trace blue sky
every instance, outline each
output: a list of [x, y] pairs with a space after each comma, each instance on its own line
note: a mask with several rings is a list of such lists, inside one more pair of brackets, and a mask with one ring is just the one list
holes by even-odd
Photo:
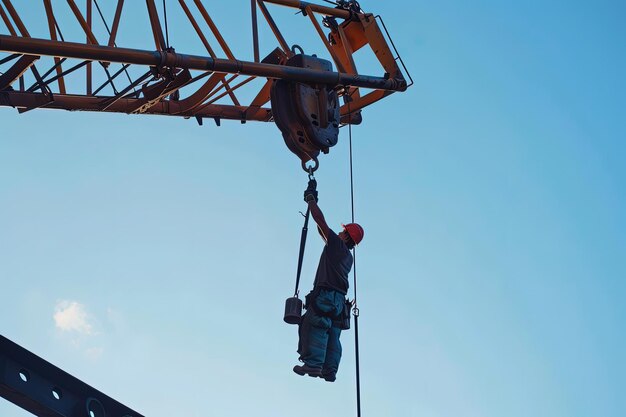
[[[363, 415], [444, 417], [451, 416], [620, 416], [624, 415], [626, 290], [626, 157], [626, 56], [623, 1], [557, 2], [362, 2], [363, 8], [383, 16], [417, 84], [365, 110], [363, 124], [354, 128], [356, 218], [367, 230], [358, 255]], [[283, 299], [291, 295], [295, 273], [306, 176], [272, 124], [223, 122], [221, 127], [182, 119], [36, 110], [20, 115], [13, 109], [1, 108], [0, 165], [0, 332], [146, 416], [284, 416], [355, 415], [353, 331], [343, 333], [344, 358], [336, 384], [295, 376], [297, 329], [282, 322]], [[318, 175], [320, 203], [332, 228], [350, 218], [347, 131], [342, 131], [339, 144], [322, 161]], [[239, 58], [251, 59], [247, 3], [220, 2], [208, 7]], [[312, 29], [289, 11], [274, 8], [290, 43], [301, 43], [307, 52], [325, 54]], [[171, 11], [170, 38], [178, 52], [201, 53], [200, 45], [184, 37], [182, 19]], [[122, 25], [120, 45], [145, 48], [145, 22], [136, 13], [135, 26]], [[303, 292], [311, 285], [322, 242], [311, 232], [303, 272]], [[0, 416], [18, 417], [26, 414], [2, 400]], [[266, 30], [262, 34], [263, 52], [276, 47]], [[42, 9], [28, 12], [33, 25]], [[374, 75], [382, 75], [362, 56]]]

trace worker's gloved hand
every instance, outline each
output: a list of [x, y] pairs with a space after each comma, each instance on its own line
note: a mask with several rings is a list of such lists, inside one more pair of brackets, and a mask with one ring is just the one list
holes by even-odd
[[317, 183], [315, 179], [310, 179], [308, 183], [308, 186], [304, 193], [304, 198], [305, 202], [313, 201], [317, 202], [318, 200], [318, 193], [316, 189], [317, 187]]
[[311, 201], [315, 201], [317, 204], [318, 200], [318, 193], [315, 189], [311, 189], [307, 188], [304, 193], [304, 201], [308, 203]]

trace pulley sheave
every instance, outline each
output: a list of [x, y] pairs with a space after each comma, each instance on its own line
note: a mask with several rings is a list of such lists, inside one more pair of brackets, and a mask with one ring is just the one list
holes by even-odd
[[[305, 163], [310, 160], [315, 160], [320, 152], [328, 153], [330, 147], [336, 145], [338, 140], [340, 114], [338, 95], [334, 89], [322, 84], [307, 84], [281, 79], [274, 81], [271, 90], [271, 107], [275, 123], [281, 131], [287, 147]], [[300, 53], [291, 57], [286, 64], [288, 66], [325, 71], [333, 71], [331, 62], [317, 57]]]

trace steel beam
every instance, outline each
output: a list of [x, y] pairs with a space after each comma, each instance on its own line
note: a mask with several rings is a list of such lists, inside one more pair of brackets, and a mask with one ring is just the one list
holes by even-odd
[[155, 43], [158, 50], [166, 50], [167, 48], [166, 41], [162, 29], [158, 14], [154, 0], [146, 0], [147, 7], [150, 21], [152, 28]]
[[196, 32], [199, 38], [205, 47], [207, 51], [212, 58], [216, 58], [218, 56], [210, 45], [206, 37], [198, 24], [191, 11], [187, 5], [184, 0], [179, 0], [180, 5], [188, 18], [192, 26]]
[[86, 36], [88, 42], [95, 45], [99, 44], [91, 29], [90, 25], [88, 21], [91, 18], [89, 17], [90, 11], [89, 2], [87, 8], [88, 14], [87, 21], [76, 4], [74, 0], [67, 0], [68, 4], [69, 5], [77, 20], [84, 32]]
[[21, 77], [23, 73], [27, 71], [34, 63], [38, 58], [37, 56], [27, 55], [20, 57], [17, 61], [10, 69], [0, 76], [0, 90], [3, 90], [11, 86], [14, 81]]
[[188, 97], [177, 102], [178, 109], [176, 114], [183, 113], [187, 114], [190, 112], [195, 112], [194, 110], [200, 106], [207, 99], [213, 94], [215, 88], [220, 81], [225, 87], [226, 83], [224, 81], [226, 74], [222, 73], [215, 73], [194, 93]]
[[212, 32], [214, 36], [217, 40], [229, 60], [235, 60], [235, 57], [228, 45], [225, 41], [210, 15], [200, 0], [194, 0], [197, 7]]
[[[0, 106], [8, 106], [20, 109], [29, 109], [38, 108], [45, 105], [45, 109], [102, 112], [124, 113], [128, 114], [137, 108], [138, 104], [143, 103], [143, 99], [127, 98], [118, 98], [111, 102], [110, 99], [99, 97], [71, 96], [55, 95], [54, 101], [50, 102], [50, 98], [40, 93], [34, 93], [15, 91], [0, 92]], [[242, 106], [211, 104], [199, 107], [197, 102], [195, 107], [184, 101], [167, 100], [159, 102], [146, 110], [144, 114], [190, 117], [215, 118], [245, 121], [252, 121], [269, 122], [272, 117], [271, 109], [267, 108], [255, 109], [253, 113], [247, 114], [248, 107]]]
[[[44, 6], [46, 13], [49, 29], [51, 40], [57, 40], [54, 12], [52, 7], [51, 0], [44, 0]], [[62, 94], [66, 94], [65, 82], [63, 76], [58, 79], [59, 92]], [[63, 72], [60, 59], [56, 57], [54, 58], [57, 74], [60, 76]], [[43, 79], [48, 75], [44, 74]]]
[[33, 414], [40, 417], [83, 417], [87, 416], [98, 417], [142, 417], [142, 415], [83, 382], [66, 372], [0, 335], [0, 396]]
[[343, 9], [329, 7], [296, 0], [262, 0], [263, 2], [276, 4], [289, 7], [303, 10], [307, 7], [310, 7], [312, 11], [326, 15], [331, 16], [338, 17], [344, 19], [349, 19], [351, 15], [350, 11]]
[[14, 28], [8, 16], [4, 10], [2, 5], [0, 2], [0, 16], [4, 22], [12, 36], [17, 36], [17, 33]]
[[263, 15], [275, 36], [281, 47], [287, 56], [293, 55], [289, 46], [276, 24], [274, 20], [269, 11], [262, 0], [257, 0], [258, 5], [261, 10]]
[[25, 38], [0, 35], [0, 51], [25, 54], [51, 56], [155, 66], [242, 74], [252, 76], [293, 80], [305, 83], [324, 84], [331, 86], [351, 86], [394, 91], [406, 91], [406, 82], [403, 78], [391, 79], [380, 77], [339, 73], [327, 71], [319, 71], [308, 69], [235, 60], [215, 59], [208, 57], [181, 54], [163, 51], [151, 51], [74, 43], [31, 38]]
[[12, 4], [10, 0], [3, 0], [4, 3], [9, 13], [19, 30], [22, 36], [31, 37], [26, 27], [19, 16], [16, 10]]
[[[212, 59], [217, 57], [217, 56], [212, 48], [209, 43], [206, 37], [201, 30], [196, 20], [184, 0], [179, 0], [180, 5], [187, 16], [195, 31], [207, 50]], [[232, 100], [235, 105], [239, 105], [238, 99], [231, 91], [230, 96]], [[222, 80], [223, 85], [227, 88], [229, 87], [224, 80]], [[228, 50], [230, 54], [230, 49], [228, 49]]]
[[309, 17], [313, 25], [317, 31], [321, 39], [334, 61], [339, 71], [344, 72], [348, 72], [341, 61], [336, 54], [328, 40], [326, 35], [323, 30], [310, 6], [307, 6], [305, 9], [306, 13]]
[[114, 19], [111, 31], [109, 38], [108, 46], [111, 47], [115, 46], [115, 42], [120, 21], [124, 0], [118, 0], [118, 4], [117, 5]]
[[246, 117], [250, 117], [255, 115], [257, 111], [261, 110], [261, 106], [269, 102], [270, 100], [270, 92], [272, 84], [272, 80], [268, 80], [252, 102], [246, 112]]

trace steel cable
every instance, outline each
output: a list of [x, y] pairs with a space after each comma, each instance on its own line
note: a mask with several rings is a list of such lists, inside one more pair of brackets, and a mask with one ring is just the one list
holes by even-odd
[[[358, 324], [359, 311], [357, 301], [357, 272], [356, 251], [356, 247], [353, 247], [353, 276], [354, 298], [353, 311], [355, 335], [355, 356], [356, 378], [357, 412], [357, 417], [361, 417], [361, 406], [360, 383], [360, 368], [359, 347]], [[351, 214], [352, 224], [355, 220], [354, 199], [354, 186], [353, 163], [352, 136], [352, 126], [351, 128], [352, 113], [350, 105], [351, 97], [348, 93], [347, 99], [348, 113], [349, 143], [350, 187], [351, 193]]]
[[170, 47], [169, 39], [168, 22], [166, 4], [166, 0], [163, 0], [164, 21], [165, 22], [166, 42], [167, 49], [171, 48]]
[[[97, 1], [98, 0], [94, 0], [94, 3], [102, 21], [110, 37], [111, 33], [111, 32]], [[109, 79], [115, 93], [117, 96], [117, 92], [112, 80], [111, 79], [110, 75], [107, 69], [107, 75]], [[132, 84], [132, 80], [126, 68], [123, 67], [129, 82], [130, 83]], [[115, 42], [114, 42], [113, 46], [117, 46]], [[136, 92], [136, 91], [133, 87], [133, 91]]]

